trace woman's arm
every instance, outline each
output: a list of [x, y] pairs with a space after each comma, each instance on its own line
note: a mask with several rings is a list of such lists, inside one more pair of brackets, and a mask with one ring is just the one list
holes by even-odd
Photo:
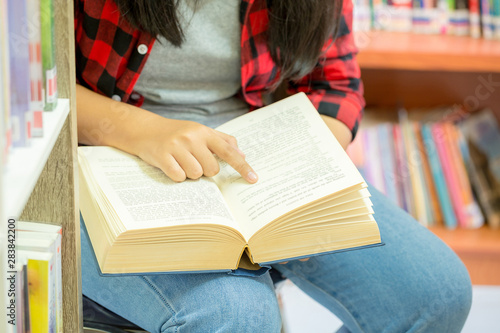
[[256, 183], [257, 175], [245, 160], [244, 155], [238, 148], [235, 138], [195, 122], [179, 120], [167, 119], [150, 112], [125, 103], [115, 101], [92, 91], [82, 86], [76, 85], [78, 139], [80, 143], [90, 145], [102, 145], [111, 146], [140, 157], [146, 162], [159, 168], [174, 181], [182, 181], [187, 178], [196, 179], [203, 175], [211, 177], [219, 172], [219, 165], [213, 154], [215, 154], [228, 163], [250, 183]]
[[352, 133], [350, 129], [342, 122], [334, 118], [325, 115], [321, 115], [322, 118], [331, 131], [344, 149], [345, 150], [352, 140]]

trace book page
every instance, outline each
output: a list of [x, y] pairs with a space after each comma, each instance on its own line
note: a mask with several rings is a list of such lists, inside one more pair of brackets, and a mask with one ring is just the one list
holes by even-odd
[[272, 105], [249, 113], [224, 124], [217, 129], [236, 137], [239, 147], [246, 155], [246, 159], [259, 176], [259, 181], [252, 185], [244, 181], [234, 169], [225, 163], [221, 163], [221, 172], [214, 178], [229, 205], [247, 240], [257, 231], [271, 221], [290, 211], [320, 198], [364, 182], [360, 174], [308, 99], [304, 94], [297, 94]]
[[215, 223], [229, 226], [233, 228], [237, 227], [229, 209], [215, 183], [209, 178], [204, 178], [197, 180], [188, 180], [181, 183], [176, 183], [166, 176], [161, 170], [146, 163], [139, 158], [110, 147], [79, 147], [79, 155], [85, 155], [86, 163], [81, 164], [92, 170], [94, 181], [106, 195], [126, 229], [138, 229], [199, 223]]

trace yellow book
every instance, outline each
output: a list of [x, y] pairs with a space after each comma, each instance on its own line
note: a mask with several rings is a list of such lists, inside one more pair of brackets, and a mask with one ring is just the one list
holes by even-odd
[[109, 147], [80, 147], [78, 152], [80, 176], [80, 207], [95, 255], [102, 273], [130, 273], [208, 271], [235, 270], [248, 258], [252, 264], [267, 264], [314, 255], [381, 244], [380, 235], [365, 182], [345, 152], [323, 121], [305, 94], [297, 94], [281, 101], [234, 119], [219, 127], [219, 131], [235, 136], [248, 162], [260, 176], [257, 184], [249, 184], [228, 164], [221, 162], [219, 175], [175, 184], [160, 170], [131, 155]]
[[30, 314], [31, 332], [42, 333], [56, 333], [56, 314], [55, 293], [54, 258], [52, 253], [44, 252], [17, 250], [19, 260], [27, 263], [28, 283], [28, 295]]

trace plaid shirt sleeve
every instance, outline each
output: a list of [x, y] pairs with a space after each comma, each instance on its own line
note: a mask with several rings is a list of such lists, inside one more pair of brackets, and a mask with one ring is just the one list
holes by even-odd
[[134, 86], [136, 82], [154, 43], [154, 38], [150, 35], [135, 28], [122, 18], [115, 2], [111, 0], [75, 0], [75, 45], [76, 75], [78, 83], [98, 93], [124, 101], [129, 101]]
[[356, 59], [357, 50], [352, 33], [352, 15], [353, 5], [351, 0], [344, 0], [342, 18], [337, 39], [332, 43], [331, 39], [324, 46], [324, 54], [313, 71], [302, 79], [294, 82], [290, 82], [288, 92], [293, 93], [302, 92], [306, 93], [319, 113], [335, 118], [344, 123], [351, 131], [354, 139], [362, 117], [365, 102], [363, 95], [363, 86], [360, 77], [360, 69]]

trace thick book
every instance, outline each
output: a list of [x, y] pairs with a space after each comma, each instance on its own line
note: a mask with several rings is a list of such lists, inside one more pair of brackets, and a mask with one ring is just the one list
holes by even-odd
[[365, 181], [319, 115], [305, 94], [301, 93], [232, 120], [216, 129], [235, 136], [249, 163], [259, 175], [259, 182], [250, 185], [229, 165], [220, 160], [220, 172], [214, 177], [175, 183], [160, 170], [131, 155], [110, 147], [78, 147], [80, 186], [80, 208], [97, 261], [102, 274], [159, 272], [228, 271], [257, 264], [266, 265], [292, 259], [362, 247], [381, 245], [381, 240]]

